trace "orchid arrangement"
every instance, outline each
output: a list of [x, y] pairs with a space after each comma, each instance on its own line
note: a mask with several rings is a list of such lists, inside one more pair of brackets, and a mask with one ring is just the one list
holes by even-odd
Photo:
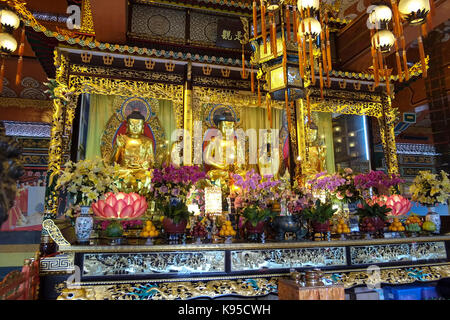
[[234, 185], [237, 189], [236, 193], [235, 204], [235, 208], [243, 208], [252, 205], [257, 206], [263, 209], [267, 208], [271, 203], [279, 198], [279, 194], [276, 187], [280, 185], [280, 181], [274, 181], [271, 176], [266, 176], [263, 178], [252, 169], [246, 173], [245, 177], [235, 174], [233, 175]]
[[311, 188], [314, 193], [325, 193], [329, 197], [335, 197], [338, 191], [338, 188], [344, 186], [346, 183], [346, 179], [339, 174], [338, 173], [334, 174], [330, 174], [326, 171], [316, 174], [314, 178], [306, 182], [311, 186]]
[[345, 203], [354, 202], [360, 199], [360, 193], [355, 184], [353, 172], [351, 168], [346, 168], [338, 175], [343, 179], [345, 179], [345, 183], [337, 187], [335, 192], [333, 195], [336, 199]]
[[412, 195], [412, 200], [417, 202], [423, 205], [429, 206], [433, 206], [442, 203], [446, 203], [450, 196], [450, 185], [449, 176], [446, 172], [442, 171], [438, 174], [433, 174], [428, 171], [420, 171], [418, 176], [415, 177], [413, 183], [410, 187], [410, 191]]
[[301, 214], [304, 209], [309, 208], [314, 204], [313, 197], [311, 193], [306, 193], [301, 189], [295, 190], [287, 189], [282, 192], [281, 197], [282, 201], [285, 203], [288, 210], [290, 214]]
[[252, 169], [246, 173], [245, 177], [235, 174], [233, 175], [234, 185], [236, 188], [235, 208], [241, 211], [245, 219], [251, 222], [254, 227], [257, 223], [275, 215], [275, 213], [270, 210], [270, 206], [275, 200], [279, 199], [279, 194], [277, 188], [280, 184], [280, 181], [274, 181], [271, 176], [266, 176], [263, 178]]
[[193, 166], [182, 166], [178, 167], [171, 165], [160, 169], [155, 169], [153, 172], [152, 184], [153, 182], [153, 196], [155, 200], [156, 208], [162, 212], [167, 217], [171, 219], [176, 223], [181, 220], [188, 219], [191, 214], [188, 210], [186, 204], [189, 192], [200, 180], [205, 179], [206, 175], [200, 168]]
[[371, 171], [368, 173], [363, 173], [355, 176], [354, 181], [356, 188], [360, 190], [365, 195], [367, 195], [370, 188], [377, 194], [380, 195], [386, 192], [389, 188], [393, 187], [397, 188], [399, 184], [406, 182], [398, 176], [393, 173], [391, 177], [382, 171]]
[[65, 190], [73, 196], [74, 205], [89, 206], [94, 201], [107, 192], [117, 192], [117, 189], [114, 183], [116, 175], [117, 169], [116, 165], [113, 166], [105, 163], [102, 159], [98, 158], [94, 160], [82, 160], [75, 163], [69, 160], [64, 166], [64, 171], [58, 179], [56, 189]]

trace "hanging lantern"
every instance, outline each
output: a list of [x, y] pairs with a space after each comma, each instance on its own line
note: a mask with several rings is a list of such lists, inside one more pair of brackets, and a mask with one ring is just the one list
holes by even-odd
[[298, 0], [297, 3], [299, 10], [306, 10], [310, 9], [312, 11], [318, 11], [319, 9], [320, 4], [319, 0]]
[[320, 22], [317, 19], [309, 17], [311, 18], [306, 18], [302, 21], [302, 25], [304, 22], [304, 31], [303, 33], [302, 28], [299, 28], [299, 35], [304, 37], [308, 37], [310, 35], [314, 38], [315, 38], [320, 35], [320, 34], [322, 30]]
[[0, 33], [0, 50], [2, 54], [10, 54], [16, 50], [17, 48], [17, 42], [13, 36], [8, 33]]
[[372, 38], [372, 43], [374, 44], [375, 48], [380, 50], [383, 53], [389, 52], [394, 45], [395, 43], [395, 38], [392, 32], [388, 30], [383, 30], [376, 32]]
[[1, 11], [0, 9], [0, 23], [2, 27], [2, 28], [7, 29], [10, 33], [18, 28], [20, 24], [20, 20], [16, 13], [12, 11], [6, 9], [2, 9]]
[[275, 11], [279, 9], [280, 5], [280, 1], [278, 0], [267, 0], [267, 10], [270, 11]]
[[369, 17], [369, 21], [376, 26], [377, 29], [384, 29], [387, 24], [392, 20], [392, 12], [390, 8], [388, 6], [384, 5], [381, 5], [377, 6], [370, 12]]
[[429, 0], [400, 0], [398, 7], [398, 9], [403, 20], [408, 20], [411, 25], [415, 25], [424, 23], [426, 19], [428, 12], [430, 12], [430, 5]]

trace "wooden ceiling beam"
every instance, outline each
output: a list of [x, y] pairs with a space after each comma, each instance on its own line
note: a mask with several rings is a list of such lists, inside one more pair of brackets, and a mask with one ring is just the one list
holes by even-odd
[[116, 44], [125, 44], [127, 40], [126, 36], [128, 28], [128, 0], [91, 0], [91, 8], [95, 33], [97, 41]]

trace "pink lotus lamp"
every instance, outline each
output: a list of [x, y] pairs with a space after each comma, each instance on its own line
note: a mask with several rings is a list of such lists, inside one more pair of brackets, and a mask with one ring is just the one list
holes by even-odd
[[136, 193], [126, 193], [120, 192], [116, 194], [110, 192], [105, 194], [105, 200], [99, 200], [91, 205], [94, 213], [94, 214], [101, 218], [114, 219], [135, 219], [139, 217], [144, 214], [147, 208], [147, 203], [145, 197], [141, 196]]
[[391, 195], [386, 201], [386, 205], [387, 207], [393, 209], [387, 214], [390, 215], [395, 216], [406, 215], [412, 207], [412, 203], [406, 198], [400, 195]]

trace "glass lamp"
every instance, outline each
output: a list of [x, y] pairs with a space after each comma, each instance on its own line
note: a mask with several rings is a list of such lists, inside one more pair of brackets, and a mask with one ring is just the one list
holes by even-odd
[[318, 10], [320, 5], [319, 0], [298, 0], [297, 3], [297, 7], [302, 10], [304, 9], [308, 9], [308, 8], [313, 10], [316, 11]]
[[284, 75], [284, 71], [283, 64], [278, 64], [271, 67], [267, 70], [266, 78], [268, 89], [272, 99], [278, 101], [285, 101], [285, 92], [287, 89], [288, 97], [290, 101], [298, 99], [304, 97], [303, 82], [300, 76], [298, 66], [297, 64], [288, 62], [286, 65], [287, 79], [285, 79]]
[[0, 23], [3, 28], [8, 29], [11, 31], [15, 30], [19, 27], [20, 23], [20, 20], [16, 13], [12, 11], [6, 9], [2, 9], [1, 11], [0, 9]]
[[371, 23], [376, 25], [378, 29], [384, 24], [385, 25], [392, 20], [392, 12], [390, 8], [388, 6], [384, 5], [380, 5], [378, 6], [377, 6], [371, 11], [369, 16], [369, 20]]
[[[317, 19], [310, 17], [309, 18], [305, 18], [300, 24], [298, 28], [298, 32], [300, 36], [309, 36], [310, 34], [314, 38], [320, 35], [322, 29], [320, 23]], [[303, 35], [302, 31], [301, 24], [304, 23], [304, 29], [305, 31]]]
[[413, 25], [422, 24], [425, 20], [427, 15], [430, 10], [430, 5], [429, 0], [400, 0], [398, 7], [400, 14], [403, 19], [409, 21]]
[[267, 0], [267, 10], [269, 11], [273, 11], [278, 10], [278, 9], [280, 5], [280, 1], [278, 0]]
[[376, 32], [372, 38], [372, 41], [377, 49], [379, 48], [383, 53], [389, 52], [390, 50], [393, 46], [395, 42], [395, 38], [392, 32], [388, 30], [383, 30]]
[[17, 49], [17, 42], [14, 37], [9, 34], [10, 33], [6, 33], [2, 32], [4, 33], [0, 33], [0, 49], [1, 53], [5, 54], [9, 54], [13, 52]]

